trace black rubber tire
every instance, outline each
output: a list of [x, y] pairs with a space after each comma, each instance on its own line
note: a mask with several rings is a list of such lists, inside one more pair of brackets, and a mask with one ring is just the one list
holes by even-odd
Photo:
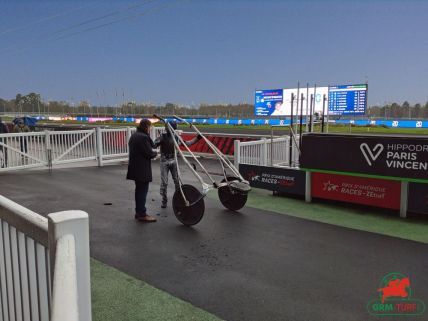
[[[228, 187], [230, 186], [224, 186], [219, 188], [218, 189], [218, 195], [219, 199], [223, 206], [232, 211], [237, 211], [244, 207], [247, 201], [248, 195], [246, 194], [239, 193], [235, 193]], [[227, 177], [227, 180], [230, 181], [239, 180], [238, 178], [234, 177]], [[222, 179], [222, 183], [226, 182], [226, 179]]]
[[197, 188], [191, 185], [185, 184], [181, 186], [184, 194], [186, 198], [189, 202], [191, 206], [186, 206], [181, 192], [179, 189], [175, 191], [172, 202], [173, 210], [176, 217], [181, 223], [187, 226], [195, 225], [200, 222], [204, 214], [205, 209], [204, 200], [203, 196]]

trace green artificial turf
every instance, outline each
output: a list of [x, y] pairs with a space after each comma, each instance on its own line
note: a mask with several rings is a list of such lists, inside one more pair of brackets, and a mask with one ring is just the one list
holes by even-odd
[[144, 282], [106, 265], [94, 259], [91, 259], [91, 277], [92, 299], [92, 309], [93, 321], [138, 321], [142, 320], [153, 321], [183, 320], [190, 321], [217, 321], [222, 320], [215, 316], [167, 293], [153, 287]]
[[[365, 209], [347, 204], [306, 203], [305, 200], [278, 196], [273, 196], [272, 192], [253, 188], [249, 195], [246, 206], [277, 213], [330, 224], [369, 232], [381, 234], [424, 243], [428, 243], [428, 220], [424, 219], [409, 218], [405, 219], [399, 217], [395, 211], [387, 212], [370, 208]], [[213, 198], [218, 197], [214, 191], [208, 195]]]

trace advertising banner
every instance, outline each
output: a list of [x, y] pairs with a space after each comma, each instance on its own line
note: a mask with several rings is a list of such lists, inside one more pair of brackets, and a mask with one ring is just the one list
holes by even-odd
[[418, 183], [409, 183], [408, 202], [408, 211], [411, 212], [424, 214], [428, 214], [428, 184]]
[[350, 176], [319, 173], [312, 173], [312, 187], [311, 185], [312, 196], [317, 198], [341, 201], [397, 210], [400, 209], [400, 199], [401, 183], [397, 181], [376, 179]]
[[260, 116], [269, 116], [275, 113], [275, 110], [279, 111], [282, 107], [283, 99], [283, 89], [275, 89], [273, 90], [257, 90], [255, 93], [255, 115]]
[[244, 178], [249, 181], [251, 186], [257, 188], [265, 189], [282, 193], [287, 193], [301, 196], [305, 196], [305, 179], [306, 175], [304, 171], [279, 168], [263, 166], [240, 164], [239, 167], [239, 171]]
[[357, 173], [377, 176], [398, 178], [416, 181], [428, 181], [428, 137], [416, 136], [395, 136], [361, 135], [327, 134], [303, 134], [300, 164], [302, 168], [317, 170], [325, 170], [337, 172]]

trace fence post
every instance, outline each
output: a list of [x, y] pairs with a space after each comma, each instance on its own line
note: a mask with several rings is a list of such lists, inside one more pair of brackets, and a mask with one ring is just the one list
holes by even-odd
[[408, 182], [404, 181], [401, 181], [401, 188], [400, 207], [400, 216], [401, 218], [405, 218], [407, 217], [408, 199]]
[[131, 127], [127, 127], [126, 138], [127, 136], [127, 143], [128, 143], [130, 138], [132, 134], [132, 130]]
[[[268, 153], [267, 142], [266, 138], [263, 137], [262, 140], [263, 141], [262, 148], [262, 164], [263, 166], [267, 166], [267, 155]], [[272, 146], [271, 147], [272, 149]]]
[[306, 171], [305, 184], [305, 201], [308, 202], [308, 203], [312, 201], [311, 188], [311, 173], [310, 171]]
[[101, 167], [103, 166], [103, 145], [101, 128], [100, 127], [96, 127], [96, 133], [95, 131], [96, 139], [97, 157], [98, 162], [98, 166]]
[[238, 169], [239, 169], [240, 157], [240, 141], [238, 140], [234, 140], [234, 166]]
[[[55, 266], [56, 248], [57, 241], [64, 236], [69, 235], [73, 235], [75, 241], [76, 267], [78, 315], [80, 320], [84, 320], [91, 321], [92, 317], [91, 302], [90, 267], [89, 236], [89, 224], [88, 213], [81, 211], [64, 211], [62, 212], [52, 213], [48, 215], [48, 226], [49, 248], [51, 283], [52, 284], [54, 277]], [[67, 302], [63, 302], [64, 308], [63, 307], [64, 314], [67, 314]]]
[[52, 170], [52, 152], [50, 138], [50, 132], [47, 130], [44, 131], [45, 135], [45, 152], [47, 163], [49, 170]]
[[150, 136], [153, 141], [156, 139], [156, 128], [155, 126], [151, 126], [150, 129]]

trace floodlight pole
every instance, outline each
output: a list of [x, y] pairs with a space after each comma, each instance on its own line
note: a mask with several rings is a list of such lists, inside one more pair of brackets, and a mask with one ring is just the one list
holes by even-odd
[[[327, 99], [327, 120], [326, 131], [328, 134], [329, 128], [329, 104], [330, 96]], [[328, 95], [330, 95], [330, 85], [328, 87]]]
[[307, 83], [306, 101], [306, 116], [305, 120], [306, 128], [306, 132], [308, 132], [308, 109], [309, 93], [309, 83]]
[[324, 132], [325, 116], [325, 105], [327, 98], [325, 94], [323, 96], [323, 105], [322, 118], [322, 122], [321, 129], [322, 133]]
[[316, 105], [316, 96], [317, 86], [315, 83], [314, 87], [314, 91], [313, 98], [314, 99], [313, 104], [313, 109], [312, 114], [313, 116], [311, 120], [311, 132], [315, 131], [314, 130], [314, 117]]
[[303, 118], [303, 105], [304, 95], [305, 94], [301, 93], [300, 110], [300, 120], [299, 137], [299, 148], [301, 151], [302, 143], [302, 136]]
[[310, 107], [309, 122], [310, 126], [309, 124], [309, 132], [312, 132], [313, 128], [312, 127], [313, 109], [314, 100], [314, 96], [315, 95], [311, 94], [310, 101]]
[[293, 129], [292, 131], [293, 125], [293, 119], [294, 115], [293, 114], [294, 104], [294, 100], [295, 98], [294, 93], [291, 93], [291, 110], [290, 127], [290, 132], [289, 149], [289, 165], [291, 168], [292, 164], [292, 141]]
[[295, 125], [296, 127], [294, 131], [297, 133], [297, 124], [299, 113], [299, 103], [300, 87], [300, 82], [298, 82], [296, 101], [296, 123]]

